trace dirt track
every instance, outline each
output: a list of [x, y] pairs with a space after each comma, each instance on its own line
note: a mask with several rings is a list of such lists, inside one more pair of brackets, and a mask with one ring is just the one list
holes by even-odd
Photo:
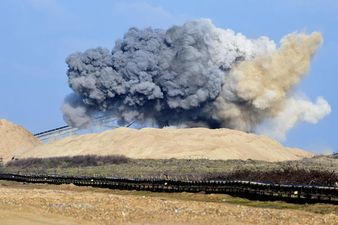
[[229, 224], [233, 225], [240, 224], [288, 224], [292, 225], [301, 224], [338, 224], [338, 216], [333, 214], [327, 214], [323, 215], [297, 210], [290, 210], [268, 209], [243, 206], [223, 203], [196, 201], [189, 201], [182, 199], [175, 199], [163, 196], [159, 197], [154, 197], [131, 194], [125, 191], [123, 195], [117, 191], [81, 187], [77, 187], [70, 185], [55, 186], [51, 185], [28, 185], [6, 182], [0, 182], [0, 218], [3, 225], [16, 224], [23, 224], [27, 225], [34, 224], [54, 225], [63, 224], [69, 225], [78, 224], [176, 224]]

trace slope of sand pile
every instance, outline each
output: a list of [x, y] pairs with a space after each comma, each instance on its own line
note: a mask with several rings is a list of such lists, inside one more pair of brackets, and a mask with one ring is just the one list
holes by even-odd
[[42, 143], [29, 132], [20, 126], [14, 124], [6, 120], [2, 119], [0, 121], [0, 158], [3, 158], [4, 163], [5, 162], [9, 160], [14, 156], [16, 157], [17, 156], [21, 154], [25, 151], [41, 144]]
[[309, 157], [313, 155], [302, 150], [283, 147], [281, 144], [267, 137], [254, 135], [239, 131], [227, 129], [214, 129], [200, 128], [178, 129], [162, 129], [148, 128], [142, 129], [118, 128], [97, 134], [93, 134], [81, 135], [70, 137], [44, 145], [39, 146], [23, 153], [19, 158], [32, 157], [44, 157], [69, 156], [89, 154], [106, 155], [119, 154], [134, 158], [149, 158], [156, 159], [179, 158], [188, 158], [227, 159], [250, 159], [270, 161], [296, 160], [305, 157]]

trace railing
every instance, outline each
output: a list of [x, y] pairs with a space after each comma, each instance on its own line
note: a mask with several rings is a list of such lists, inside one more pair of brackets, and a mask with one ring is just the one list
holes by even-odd
[[[42, 142], [46, 143], [52, 141], [58, 140], [75, 134], [91, 133], [100, 132], [108, 129], [112, 129], [120, 126], [116, 123], [117, 119], [117, 118], [106, 116], [102, 116], [94, 119], [93, 118], [92, 125], [88, 128], [79, 128], [68, 126], [67, 125], [52, 129], [34, 134], [35, 137], [39, 138]], [[131, 121], [133, 122], [126, 123], [122, 126], [126, 127], [129, 127], [134, 124], [135, 121]]]
[[279, 200], [290, 201], [298, 203], [302, 203], [309, 202], [309, 203], [320, 202], [334, 204], [338, 204], [338, 187], [313, 186], [303, 185], [293, 185], [273, 184], [256, 182], [233, 180], [190, 181], [170, 180], [158, 179], [126, 179], [107, 177], [87, 177], [83, 176], [79, 177], [54, 175], [40, 175], [0, 174], [0, 180], [4, 180], [21, 182], [34, 183], [61, 184], [72, 184], [80, 186], [89, 186], [105, 188], [128, 190], [136, 190], [162, 192], [195, 192], [214, 193], [235, 195], [253, 199], [266, 200]]

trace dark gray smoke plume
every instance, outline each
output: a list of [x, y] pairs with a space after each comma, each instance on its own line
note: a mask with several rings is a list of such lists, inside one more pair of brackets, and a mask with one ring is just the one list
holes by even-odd
[[[90, 49], [82, 53], [74, 53], [67, 58], [69, 84], [76, 94], [67, 97], [62, 108], [66, 120], [70, 125], [80, 127], [88, 125], [92, 117], [97, 114], [104, 114], [117, 117], [122, 121], [142, 121], [149, 119], [154, 121], [161, 127], [171, 125], [219, 127], [225, 127], [249, 131], [254, 130], [256, 126], [266, 119], [277, 117], [278, 113], [284, 108], [283, 104], [290, 96], [289, 91], [307, 71], [310, 59], [321, 42], [321, 34], [315, 33], [310, 35], [300, 34], [292, 34], [282, 40], [280, 49], [276, 49], [276, 44], [265, 36], [255, 40], [248, 39], [241, 34], [237, 34], [230, 30], [226, 30], [215, 27], [209, 19], [202, 19], [185, 23], [183, 26], [174, 26], [168, 30], [150, 29], [141, 30], [131, 27], [122, 40], [117, 40], [112, 52], [104, 48]], [[304, 59], [304, 63], [300, 65], [294, 64], [287, 66], [286, 71], [278, 73], [274, 71], [278, 63], [283, 60], [284, 54], [296, 55], [296, 59]], [[278, 84], [286, 77], [294, 77], [286, 84]]]

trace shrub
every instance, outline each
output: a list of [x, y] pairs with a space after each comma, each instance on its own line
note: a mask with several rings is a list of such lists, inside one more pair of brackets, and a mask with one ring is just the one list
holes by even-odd
[[55, 168], [59, 167], [63, 168], [72, 167], [81, 167], [96, 166], [113, 164], [117, 164], [128, 163], [130, 159], [122, 155], [101, 156], [93, 155], [80, 155], [82, 156], [64, 157], [38, 158], [32, 158], [22, 159], [10, 161], [5, 165], [8, 167], [17, 167], [22, 169], [31, 168]]
[[334, 171], [320, 170], [315, 170], [299, 169], [291, 167], [286, 167], [288, 168], [283, 168], [263, 171], [259, 170], [239, 170], [229, 173], [209, 173], [202, 178], [205, 180], [244, 180], [251, 181], [272, 183], [281, 184], [290, 184], [313, 185], [334, 186], [338, 179], [338, 175]]

